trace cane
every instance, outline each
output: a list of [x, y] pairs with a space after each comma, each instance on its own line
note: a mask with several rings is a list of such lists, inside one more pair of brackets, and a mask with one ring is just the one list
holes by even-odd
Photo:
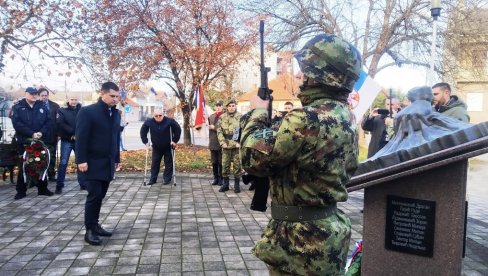
[[[175, 149], [176, 145], [175, 147], [171, 146], [172, 150], [171, 152], [172, 152], [173, 169], [173, 181], [175, 187], [176, 185], [176, 180], [175, 163]], [[171, 126], [170, 127], [170, 143], [171, 143], [173, 138]]]
[[145, 162], [144, 179], [143, 185], [146, 186], [147, 169], [148, 161], [148, 156], [150, 144], [149, 140], [146, 146], [146, 151]]

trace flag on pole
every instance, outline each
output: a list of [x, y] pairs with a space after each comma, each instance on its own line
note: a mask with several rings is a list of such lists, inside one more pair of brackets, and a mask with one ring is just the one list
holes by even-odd
[[193, 104], [196, 108], [196, 114], [195, 118], [194, 125], [196, 129], [200, 129], [205, 123], [205, 110], [206, 106], [205, 99], [201, 85], [202, 84], [198, 84], [195, 88], [194, 95], [194, 99]]
[[364, 114], [369, 108], [374, 101], [377, 95], [383, 88], [372, 78], [365, 72], [361, 70], [360, 76], [354, 86], [353, 91], [349, 95], [348, 100], [349, 106], [356, 117], [357, 120], [361, 120], [361, 119]]
[[157, 93], [153, 87], [151, 87], [150, 90], [150, 92], [154, 94], [156, 97], [157, 95]]

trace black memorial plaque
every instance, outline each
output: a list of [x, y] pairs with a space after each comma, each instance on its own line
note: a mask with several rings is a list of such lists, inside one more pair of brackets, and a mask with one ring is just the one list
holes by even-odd
[[435, 225], [435, 211], [436, 203], [433, 201], [422, 200], [388, 195], [387, 200], [387, 214], [386, 219], [385, 242], [386, 249], [417, 255], [429, 257], [433, 256], [434, 235]]

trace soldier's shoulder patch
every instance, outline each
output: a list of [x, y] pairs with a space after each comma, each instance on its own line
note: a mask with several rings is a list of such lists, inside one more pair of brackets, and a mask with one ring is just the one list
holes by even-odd
[[273, 136], [273, 131], [270, 129], [262, 129], [257, 131], [253, 134], [254, 139], [255, 138], [262, 139], [265, 139]]

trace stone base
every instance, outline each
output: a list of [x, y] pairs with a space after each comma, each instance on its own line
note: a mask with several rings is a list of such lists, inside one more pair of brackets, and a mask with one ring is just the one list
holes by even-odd
[[[464, 238], [466, 188], [468, 161], [463, 160], [427, 171], [401, 178], [365, 189], [364, 200], [364, 224], [363, 237], [364, 245], [362, 261], [362, 275], [460, 275], [462, 267], [462, 258]], [[436, 205], [435, 210], [435, 225], [433, 245], [433, 257], [427, 257], [385, 249], [385, 233], [388, 195], [421, 200], [434, 201]]]

